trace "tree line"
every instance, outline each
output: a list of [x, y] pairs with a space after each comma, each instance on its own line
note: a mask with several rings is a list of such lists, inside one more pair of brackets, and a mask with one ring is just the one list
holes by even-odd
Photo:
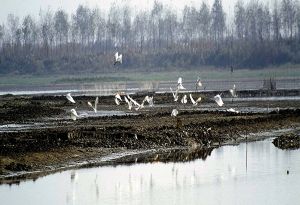
[[70, 15], [62, 9], [52, 12], [51, 10], [41, 11], [37, 20], [29, 15], [21, 19], [13, 14], [9, 14], [6, 23], [0, 26], [0, 74], [15, 74], [74, 73], [91, 71], [104, 72], [111, 72], [113, 67], [113, 56], [116, 51], [123, 54], [123, 64], [119, 67], [124, 70], [131, 69], [146, 71], [156, 71], [170, 69], [190, 69], [199, 68], [203, 66], [245, 68], [251, 68], [255, 69], [270, 66], [276, 66], [288, 63], [295, 64], [300, 63], [300, 4], [295, 0], [286, 0], [276, 1], [271, 7], [258, 1], [252, 1], [247, 4], [240, 0], [236, 3], [232, 20], [224, 11], [221, 0], [215, 0], [211, 7], [204, 2], [196, 6], [187, 6], [179, 12], [155, 0], [153, 7], [146, 11], [132, 11], [128, 5], [120, 7], [116, 4], [112, 4], [107, 14], [98, 8], [91, 8], [81, 5]]

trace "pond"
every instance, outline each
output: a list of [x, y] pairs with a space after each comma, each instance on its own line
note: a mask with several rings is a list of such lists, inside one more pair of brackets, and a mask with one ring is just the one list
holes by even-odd
[[39, 178], [34, 181], [27, 181], [12, 185], [0, 185], [0, 192], [1, 204], [75, 204], [176, 204], [282, 204], [297, 204], [300, 200], [300, 150], [281, 150], [272, 145], [272, 138], [266, 140], [247, 143], [243, 143], [237, 146], [224, 146], [210, 151], [207, 156], [189, 161], [171, 162], [164, 163], [159, 161], [146, 163], [134, 163], [130, 165], [105, 166], [93, 168], [87, 168], [65, 171]]

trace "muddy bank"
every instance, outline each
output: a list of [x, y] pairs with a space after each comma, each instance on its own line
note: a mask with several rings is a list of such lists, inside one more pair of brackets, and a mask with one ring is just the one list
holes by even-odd
[[300, 133], [287, 133], [289, 134], [282, 135], [278, 137], [273, 140], [273, 144], [277, 147], [281, 149], [299, 149], [300, 147]]
[[[226, 112], [226, 108], [231, 107], [239, 108], [253, 106], [258, 107], [267, 105], [263, 102], [234, 102], [226, 104], [224, 108], [218, 108], [212, 101], [209, 95], [203, 95], [203, 100], [198, 107], [173, 103], [171, 94], [155, 95], [155, 106], [136, 111], [128, 111], [124, 102], [119, 106], [115, 106], [112, 96], [100, 97], [98, 110], [115, 110], [133, 113], [136, 115], [84, 117], [72, 122], [68, 117], [68, 110], [76, 106], [78, 112], [88, 112], [89, 108], [86, 102], [93, 101], [95, 97], [75, 97], [76, 105], [69, 104], [63, 96], [1, 96], [0, 111], [4, 117], [0, 121], [2, 127], [7, 123], [26, 123], [38, 122], [35, 128], [13, 129], [8, 128], [0, 132], [0, 181], [4, 182], [12, 176], [26, 177], [22, 174], [31, 172], [46, 173], [68, 167], [87, 166], [95, 163], [95, 159], [102, 159], [107, 156], [118, 155], [115, 159], [111, 159], [106, 162], [101, 161], [101, 164], [110, 164], [161, 161], [175, 160], [179, 161], [190, 160], [196, 157], [200, 158], [208, 155], [206, 151], [228, 143], [232, 144], [241, 142], [249, 132], [256, 133], [262, 131], [287, 128], [300, 127], [300, 106], [298, 101], [272, 102], [267, 106], [285, 108], [292, 107], [294, 109], [280, 109], [265, 113], [234, 113]], [[176, 157], [176, 154], [164, 154], [165, 150], [172, 149], [177, 147], [188, 147], [189, 149]], [[173, 108], [177, 108], [180, 114], [174, 119], [170, 114]], [[145, 154], [136, 156], [135, 151], [156, 150]], [[201, 110], [203, 106], [215, 107], [216, 111]], [[139, 94], [132, 97], [140, 102], [145, 95]], [[51, 123], [51, 126], [42, 126], [43, 123]], [[132, 153], [123, 157], [123, 154], [128, 152]], [[189, 150], [200, 150], [195, 152]]]
[[[25, 95], [21, 96], [7, 95], [2, 95], [0, 98], [0, 116], [1, 114], [0, 123], [2, 124], [15, 123], [20, 123], [28, 121], [37, 121], [41, 118], [48, 118], [52, 117], [57, 118], [68, 116], [70, 109], [75, 108], [80, 111], [86, 111], [90, 110], [87, 104], [88, 101], [93, 102], [96, 98], [92, 96], [74, 96], [76, 104], [69, 103], [64, 95], [45, 95], [35, 96]], [[181, 105], [179, 101], [177, 103], [173, 101], [173, 97], [171, 93], [140, 92], [131, 96], [137, 101], [140, 102], [144, 99], [145, 95], [154, 96], [154, 104], [160, 107], [160, 110], [150, 110], [156, 113], [163, 111], [169, 111], [170, 109], [164, 109], [164, 107], [177, 107], [180, 109], [186, 109], [191, 106]], [[278, 101], [266, 102], [266, 100], [251, 102], [239, 102], [238, 98], [229, 103], [225, 103], [224, 109], [231, 107], [247, 107], [249, 104], [261, 108], [300, 108], [299, 101]], [[291, 97], [296, 96], [300, 96], [300, 92], [299, 88], [294, 90], [278, 90], [274, 91], [258, 90], [252, 90], [238, 91], [237, 93], [240, 98], [262, 97], [271, 97], [269, 96], [277, 97], [286, 96]], [[122, 101], [120, 106], [116, 106], [114, 100], [114, 96], [100, 96], [98, 109], [109, 110], [128, 111], [126, 103]], [[192, 93], [195, 98], [201, 97], [202, 99], [198, 107], [199, 108], [208, 105], [212, 108], [218, 108], [214, 103], [213, 98], [216, 94], [220, 94], [220, 92], [214, 91], [200, 91]], [[222, 97], [232, 99], [228, 91], [222, 93]], [[179, 96], [180, 98], [184, 95], [180, 92]]]
[[[102, 166], [114, 166], [122, 164], [123, 165], [130, 165], [136, 163], [146, 163], [165, 162], [163, 163], [172, 162], [186, 162], [191, 161], [197, 159], [205, 159], [210, 156], [214, 148], [215, 147], [205, 148], [200, 148], [192, 149], [185, 147], [176, 147], [172, 148], [162, 148], [146, 150], [114, 150], [114, 154], [106, 149], [106, 157], [99, 157], [99, 154], [94, 156], [85, 155], [84, 159], [75, 161], [66, 162], [62, 165], [58, 166], [52, 166], [51, 169], [49, 168], [33, 171], [26, 171], [16, 172], [13, 174], [7, 175], [0, 180], [0, 184], [18, 184], [22, 181], [27, 180], [35, 180], [40, 177], [44, 176], [60, 171], [71, 169], [86, 168]], [[17, 164], [13, 163], [12, 166], [24, 166], [23, 164]]]
[[[129, 150], [134, 150], [163, 149], [177, 147], [189, 147], [195, 149], [206, 149], [220, 146], [225, 143], [232, 142], [240, 142], [245, 134], [252, 132], [256, 132], [274, 129], [295, 127], [299, 126], [300, 117], [299, 109], [278, 114], [258, 115], [254, 114], [250, 115], [242, 115], [227, 113], [218, 113], [184, 112], [178, 119], [169, 117], [169, 113], [164, 113], [146, 116], [142, 115], [136, 117], [130, 116], [119, 118], [99, 118], [91, 120], [87, 119], [80, 122], [59, 128], [36, 130], [17, 132], [8, 132], [0, 133], [1, 145], [1, 177], [2, 179], [11, 174], [24, 171], [49, 171], [76, 162], [81, 162], [103, 157], [115, 153], [122, 153]], [[114, 162], [117, 163], [132, 163], [133, 159], [128, 161], [128, 157]], [[138, 162], [147, 162], [147, 159], [139, 158]]]

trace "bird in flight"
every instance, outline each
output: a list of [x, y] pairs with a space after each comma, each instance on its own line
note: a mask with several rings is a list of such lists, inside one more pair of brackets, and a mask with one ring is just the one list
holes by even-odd
[[175, 92], [175, 94], [173, 91], [171, 87], [170, 88], [170, 89], [172, 93], [174, 100], [176, 103], [178, 100], [178, 93], [179, 89], [177, 88]]
[[117, 51], [115, 54], [115, 60], [114, 65], [119, 64], [117, 63], [122, 64], [122, 54], [119, 55]]
[[71, 95], [71, 93], [68, 93], [66, 96], [66, 97], [71, 103], [75, 103], [75, 101]]
[[118, 92], [115, 96], [115, 103], [118, 105], [120, 105], [120, 101], [122, 101], [122, 99], [119, 93]]
[[128, 109], [131, 110], [132, 108], [132, 102], [128, 100], [128, 99], [125, 95], [124, 98], [125, 101], [128, 105]]
[[141, 104], [140, 104], [129, 96], [128, 94], [127, 97], [130, 101], [131, 102], [136, 106], [135, 109], [135, 110], [139, 110], [141, 108]]
[[195, 101], [192, 96], [192, 94], [189, 95], [191, 101], [194, 106], [195, 106], [201, 101], [201, 97], [200, 97]]
[[96, 114], [97, 112], [97, 106], [99, 101], [98, 97], [96, 97], [94, 107], [91, 102], [88, 102], [88, 105], [93, 109]]

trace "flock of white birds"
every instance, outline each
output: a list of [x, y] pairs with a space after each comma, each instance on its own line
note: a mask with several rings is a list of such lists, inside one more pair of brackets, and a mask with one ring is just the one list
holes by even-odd
[[[181, 77], [179, 77], [177, 84], [177, 88], [175, 92], [173, 91], [171, 87], [170, 88], [172, 94], [175, 102], [177, 102], [179, 99], [179, 94], [180, 90], [185, 90], [185, 88], [182, 84], [182, 80], [183, 81]], [[224, 103], [221, 97], [221, 94], [217, 94], [219, 95], [214, 96], [214, 100], [217, 104], [217, 105], [221, 107], [225, 104]], [[195, 100], [192, 95], [193, 94], [189, 94], [189, 97], [191, 102], [193, 106], [197, 106], [200, 101], [202, 100], [201, 97], [199, 97]], [[233, 84], [233, 88], [229, 90], [229, 91], [233, 98], [235, 98], [237, 97], [235, 84], [234, 86]], [[187, 104], [188, 100], [187, 101], [187, 96], [188, 95], [184, 94], [181, 99], [180, 102], [183, 104]], [[199, 77], [198, 78], [196, 82], [196, 89], [198, 89], [198, 87], [202, 87], [202, 83]], [[176, 117], [179, 113], [177, 109], [173, 109], [170, 115]], [[233, 108], [231, 108], [229, 109], [225, 110], [229, 112], [239, 113]]]
[[[128, 110], [132, 110], [133, 107], [136, 111], [141, 109], [144, 108], [145, 103], [146, 103], [150, 106], [148, 107], [153, 107], [154, 103], [153, 96], [149, 97], [150, 96], [146, 96], [141, 103], [139, 103], [128, 95], [129, 94], [124, 95], [122, 100], [120, 93], [116, 93], [118, 94], [115, 94], [115, 102], [117, 106], [119, 106], [121, 101], [124, 99], [128, 106]], [[175, 93], [170, 86], [170, 89], [174, 99], [174, 102], [178, 102], [179, 98], [179, 94], [181, 90], [186, 90], [186, 89], [183, 85], [183, 81], [181, 77], [178, 78], [178, 79], [176, 88]], [[97, 106], [99, 102], [99, 98], [97, 96], [94, 103], [94, 106], [91, 102], [87, 102], [88, 106], [96, 113], [97, 113]], [[221, 107], [224, 105], [222, 98], [220, 93], [213, 98], [217, 105]], [[189, 94], [189, 98], [193, 106], [197, 106], [200, 101], [201, 101], [201, 97], [199, 97], [195, 100], [192, 95], [193, 94]], [[122, 54], [119, 55], [118, 53], [119, 52], [115, 53], [115, 58], [114, 65], [118, 64], [122, 64]], [[75, 121], [79, 116], [74, 108], [70, 110], [71, 115], [71, 119]], [[183, 93], [183, 95], [180, 101], [183, 105], [188, 103], [188, 99], [187, 95]], [[229, 90], [229, 91], [233, 98], [237, 97], [235, 84], [234, 86], [233, 84], [233, 88]], [[71, 93], [67, 93], [66, 97], [68, 101], [74, 104], [76, 103], [72, 96], [71, 97]], [[196, 82], [196, 89], [198, 89], [198, 87], [202, 87], [202, 83], [199, 77]], [[171, 113], [171, 116], [176, 117], [179, 113], [177, 109], [173, 109]], [[230, 108], [226, 110], [229, 112], [239, 113], [234, 108]]]

